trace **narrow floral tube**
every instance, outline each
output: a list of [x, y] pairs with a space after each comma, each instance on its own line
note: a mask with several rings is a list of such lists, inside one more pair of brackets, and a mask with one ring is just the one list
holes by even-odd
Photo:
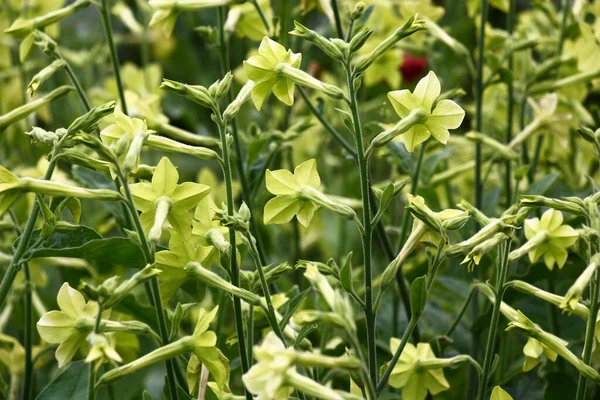
[[29, 20], [18, 19], [7, 29], [4, 32], [18, 37], [22, 37], [35, 30], [38, 29], [40, 30], [48, 26], [58, 22], [66, 17], [71, 15], [82, 9], [87, 7], [91, 4], [91, 0], [78, 0], [67, 6], [50, 12], [44, 15]]

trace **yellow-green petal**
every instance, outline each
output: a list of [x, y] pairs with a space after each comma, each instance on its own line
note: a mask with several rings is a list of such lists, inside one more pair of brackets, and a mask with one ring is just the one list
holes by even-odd
[[316, 159], [309, 159], [296, 167], [294, 171], [294, 176], [299, 185], [303, 186], [305, 185], [317, 188], [321, 185], [321, 181], [317, 170]]
[[283, 196], [278, 196], [268, 201], [264, 209], [264, 224], [281, 224], [289, 222], [296, 214], [300, 207], [300, 203], [294, 196], [282, 195]]
[[275, 195], [295, 195], [301, 186], [295, 176], [288, 170], [284, 169], [272, 171], [267, 169], [266, 174], [266, 187], [269, 192]]

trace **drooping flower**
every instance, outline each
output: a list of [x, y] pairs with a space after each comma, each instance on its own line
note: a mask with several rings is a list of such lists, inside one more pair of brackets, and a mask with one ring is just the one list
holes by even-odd
[[[431, 347], [428, 343], [418, 343], [416, 347], [410, 343], [407, 343], [402, 353], [389, 378], [389, 386], [396, 388], [402, 388], [402, 394], [403, 398], [414, 400], [422, 400], [426, 398], [428, 393], [435, 395], [450, 388], [450, 386], [444, 375], [442, 368], [420, 368], [418, 363], [422, 361], [436, 359]], [[395, 338], [391, 338], [390, 343], [391, 352], [394, 353], [400, 344], [400, 340]]]
[[90, 350], [85, 360], [86, 363], [95, 363], [94, 367], [96, 371], [105, 363], [110, 363], [114, 366], [123, 361], [121, 357], [114, 348], [113, 345], [105, 335], [93, 333], [89, 335], [88, 340], [91, 346]]
[[158, 240], [162, 232], [162, 227], [167, 220], [175, 230], [184, 231], [186, 226], [191, 226], [191, 217], [188, 211], [195, 207], [201, 199], [209, 193], [211, 187], [191, 182], [185, 182], [178, 185], [179, 175], [176, 168], [167, 157], [163, 157], [156, 168], [151, 182], [141, 182], [129, 186], [133, 196], [136, 208], [142, 212], [140, 217], [145, 231], [149, 233], [149, 240]]
[[[523, 354], [525, 355], [525, 359], [523, 365], [523, 371], [527, 372], [535, 368], [542, 360], [542, 356], [544, 356], [551, 361], [555, 362], [558, 356], [558, 354], [547, 346], [538, 340], [530, 337], [527, 342], [523, 349]], [[559, 338], [555, 338], [564, 346], [568, 346], [568, 342], [563, 340]]]
[[[55, 354], [59, 368], [68, 363], [76, 353], [79, 348], [84, 342], [89, 333], [93, 328], [93, 322], [98, 312], [98, 303], [91, 301], [86, 302], [82, 294], [78, 291], [72, 288], [65, 282], [60, 289], [57, 297], [57, 301], [60, 311], [53, 310], [43, 315], [37, 323], [37, 327], [41, 338], [45, 341], [52, 344], [59, 344]], [[107, 319], [110, 314], [110, 310], [103, 311], [103, 317]], [[90, 323], [86, 324], [78, 323], [82, 319], [88, 319]]]
[[285, 104], [289, 106], [293, 105], [294, 99], [294, 91], [295, 85], [293, 81], [285, 77], [280, 77], [277, 72], [276, 69], [279, 64], [287, 64], [294, 68], [299, 68], [301, 64], [302, 55], [298, 53], [294, 53], [290, 50], [286, 50], [284, 46], [266, 37], [264, 37], [259, 46], [258, 55], [253, 56], [244, 62], [244, 67], [249, 79], [257, 83], [252, 90], [252, 99], [256, 108], [260, 111], [264, 101], [271, 90], [276, 97]]
[[413, 93], [406, 89], [402, 90], [394, 91], [388, 93], [388, 98], [397, 114], [403, 118], [407, 117], [413, 110], [420, 108], [426, 114], [426, 119], [423, 123], [415, 125], [402, 134], [403, 141], [408, 151], [412, 152], [417, 145], [424, 142], [431, 136], [443, 144], [447, 144], [449, 136], [449, 130], [458, 128], [462, 122], [465, 114], [464, 110], [452, 100], [445, 99], [440, 101], [434, 105], [441, 92], [441, 88], [439, 80], [434, 72], [430, 71], [427, 76], [419, 81]]
[[566, 249], [574, 244], [578, 238], [578, 234], [570, 225], [563, 225], [563, 216], [560, 211], [549, 209], [540, 218], [527, 219], [524, 224], [525, 232], [525, 236], [528, 240], [532, 240], [534, 236], [544, 234], [549, 237], [528, 253], [530, 261], [534, 262], [543, 255], [545, 264], [549, 270], [553, 269], [555, 263], [558, 265], [559, 269], [563, 267], [568, 257], [568, 253]]

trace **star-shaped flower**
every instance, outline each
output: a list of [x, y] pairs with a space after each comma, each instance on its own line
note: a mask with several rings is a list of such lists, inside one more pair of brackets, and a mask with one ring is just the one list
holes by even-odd
[[413, 93], [406, 89], [402, 90], [394, 91], [388, 93], [388, 98], [397, 114], [403, 118], [407, 117], [411, 111], [420, 108], [426, 113], [427, 117], [426, 121], [412, 127], [402, 135], [404, 143], [408, 151], [412, 152], [417, 145], [424, 142], [432, 135], [441, 143], [447, 144], [449, 136], [449, 129], [457, 129], [461, 124], [465, 114], [464, 110], [457, 104], [454, 101], [445, 99], [440, 101], [434, 106], [435, 101], [439, 97], [441, 90], [440, 82], [434, 72], [430, 71], [427, 76], [419, 81]]
[[312, 159], [304, 162], [296, 167], [293, 174], [289, 170], [283, 169], [274, 171], [266, 170], [266, 184], [267, 190], [277, 196], [268, 201], [264, 210], [264, 224], [282, 224], [290, 221], [295, 216], [302, 225], [307, 227], [319, 206], [308, 200], [300, 197], [298, 193], [302, 186], [308, 186], [316, 189], [322, 184], [316, 166], [316, 160]]
[[[403, 388], [402, 394], [403, 398], [414, 400], [422, 400], [426, 398], [428, 393], [435, 395], [450, 388], [450, 385], [444, 376], [443, 369], [429, 369], [419, 368], [419, 362], [425, 360], [430, 360], [436, 358], [429, 343], [418, 343], [416, 347], [410, 343], [407, 343], [400, 357], [389, 378], [389, 385], [395, 388]], [[390, 343], [390, 348], [393, 354], [400, 344], [400, 339], [391, 338]]]
[[[93, 329], [93, 321], [98, 313], [98, 303], [91, 301], [86, 302], [82, 294], [78, 291], [72, 288], [65, 282], [60, 289], [57, 297], [57, 301], [60, 311], [53, 310], [43, 315], [37, 323], [37, 327], [41, 338], [46, 342], [59, 345], [55, 353], [59, 368], [68, 363], [73, 357], [92, 329]], [[79, 319], [89, 319], [92, 323], [88, 324], [78, 324]], [[103, 317], [107, 319], [110, 314], [110, 310], [103, 312]]]
[[184, 232], [187, 226], [191, 226], [191, 217], [188, 211], [194, 207], [210, 192], [210, 187], [198, 183], [186, 182], [178, 185], [179, 175], [176, 168], [167, 157], [163, 157], [156, 168], [151, 182], [143, 182], [130, 185], [136, 208], [141, 211], [141, 220], [145, 231], [149, 233], [149, 240], [158, 240], [162, 231], [162, 226], [167, 220], [176, 231]]
[[95, 363], [94, 367], [96, 371], [105, 363], [111, 363], [113, 366], [123, 362], [121, 357], [114, 348], [113, 345], [105, 335], [91, 333], [88, 338], [91, 348], [85, 360], [86, 363]]
[[276, 97], [285, 104], [289, 106], [293, 105], [295, 83], [289, 79], [279, 76], [276, 70], [277, 66], [282, 63], [290, 65], [295, 68], [300, 67], [302, 54], [294, 53], [290, 50], [286, 50], [284, 46], [264, 36], [259, 47], [258, 55], [253, 56], [244, 62], [244, 67], [249, 79], [257, 83], [252, 90], [252, 99], [256, 108], [260, 111], [264, 101], [271, 90]]
[[528, 253], [530, 261], [534, 262], [543, 255], [545, 264], [549, 270], [553, 269], [555, 263], [558, 265], [559, 269], [563, 267], [568, 257], [568, 253], [566, 249], [575, 243], [578, 237], [578, 233], [573, 228], [568, 225], [563, 225], [563, 217], [560, 211], [549, 209], [542, 215], [541, 219], [535, 218], [526, 220], [524, 224], [526, 238], [529, 240], [540, 232], [547, 232], [550, 238]]

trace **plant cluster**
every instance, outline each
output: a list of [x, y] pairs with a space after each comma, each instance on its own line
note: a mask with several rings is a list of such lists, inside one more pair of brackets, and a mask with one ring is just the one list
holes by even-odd
[[[128, 0], [4, 0], [0, 5], [0, 235], [0, 397], [11, 399], [288, 399], [578, 399], [592, 399], [599, 395], [600, 195], [596, 190], [600, 161], [600, 115], [596, 102], [600, 80], [600, 1], [434, 0]], [[95, 45], [73, 21], [80, 17], [92, 27], [96, 20], [106, 39]], [[74, 50], [67, 30], [78, 33], [81, 50]]]

